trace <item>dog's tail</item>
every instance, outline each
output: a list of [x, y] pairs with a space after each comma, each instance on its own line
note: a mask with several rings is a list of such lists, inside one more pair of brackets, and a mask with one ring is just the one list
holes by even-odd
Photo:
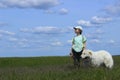
[[[114, 62], [113, 59], [110, 60], [110, 64], [109, 67], [111, 69], [113, 68]], [[112, 57], [111, 57], [112, 58]]]
[[107, 60], [106, 67], [109, 67], [107, 68], [112, 69], [114, 64], [114, 62], [112, 57], [112, 55], [108, 61]]

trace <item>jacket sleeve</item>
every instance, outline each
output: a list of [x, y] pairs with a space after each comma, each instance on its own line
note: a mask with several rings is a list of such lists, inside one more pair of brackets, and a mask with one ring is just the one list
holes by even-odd
[[83, 37], [83, 42], [84, 44], [87, 40], [87, 39], [84, 35]]

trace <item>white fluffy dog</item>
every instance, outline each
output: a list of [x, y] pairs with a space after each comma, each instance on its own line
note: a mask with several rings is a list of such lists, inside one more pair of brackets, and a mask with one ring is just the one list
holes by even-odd
[[110, 68], [110, 70], [113, 66], [113, 59], [110, 53], [104, 50], [102, 50], [94, 52], [90, 50], [83, 50], [83, 52], [81, 56], [83, 58], [89, 57], [91, 60], [91, 64], [98, 67], [103, 64], [108, 68]]

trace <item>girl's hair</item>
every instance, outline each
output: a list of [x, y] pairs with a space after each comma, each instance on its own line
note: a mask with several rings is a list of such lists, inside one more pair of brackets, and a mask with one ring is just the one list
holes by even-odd
[[79, 29], [80, 33], [81, 34], [82, 34], [82, 30]]

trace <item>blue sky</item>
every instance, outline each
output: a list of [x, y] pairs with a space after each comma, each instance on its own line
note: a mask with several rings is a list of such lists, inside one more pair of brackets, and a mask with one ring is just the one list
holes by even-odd
[[75, 36], [74, 32], [73, 27], [79, 25], [83, 27], [83, 33], [87, 38], [87, 49], [90, 49], [94, 51], [101, 50], [105, 50], [109, 51], [112, 55], [119, 55], [120, 49], [119, 27], [120, 25], [120, 0], [68, 0], [0, 0], [0, 57], [16, 57], [37, 56], [59, 56], [68, 55], [70, 51], [71, 43], [71, 38]]

